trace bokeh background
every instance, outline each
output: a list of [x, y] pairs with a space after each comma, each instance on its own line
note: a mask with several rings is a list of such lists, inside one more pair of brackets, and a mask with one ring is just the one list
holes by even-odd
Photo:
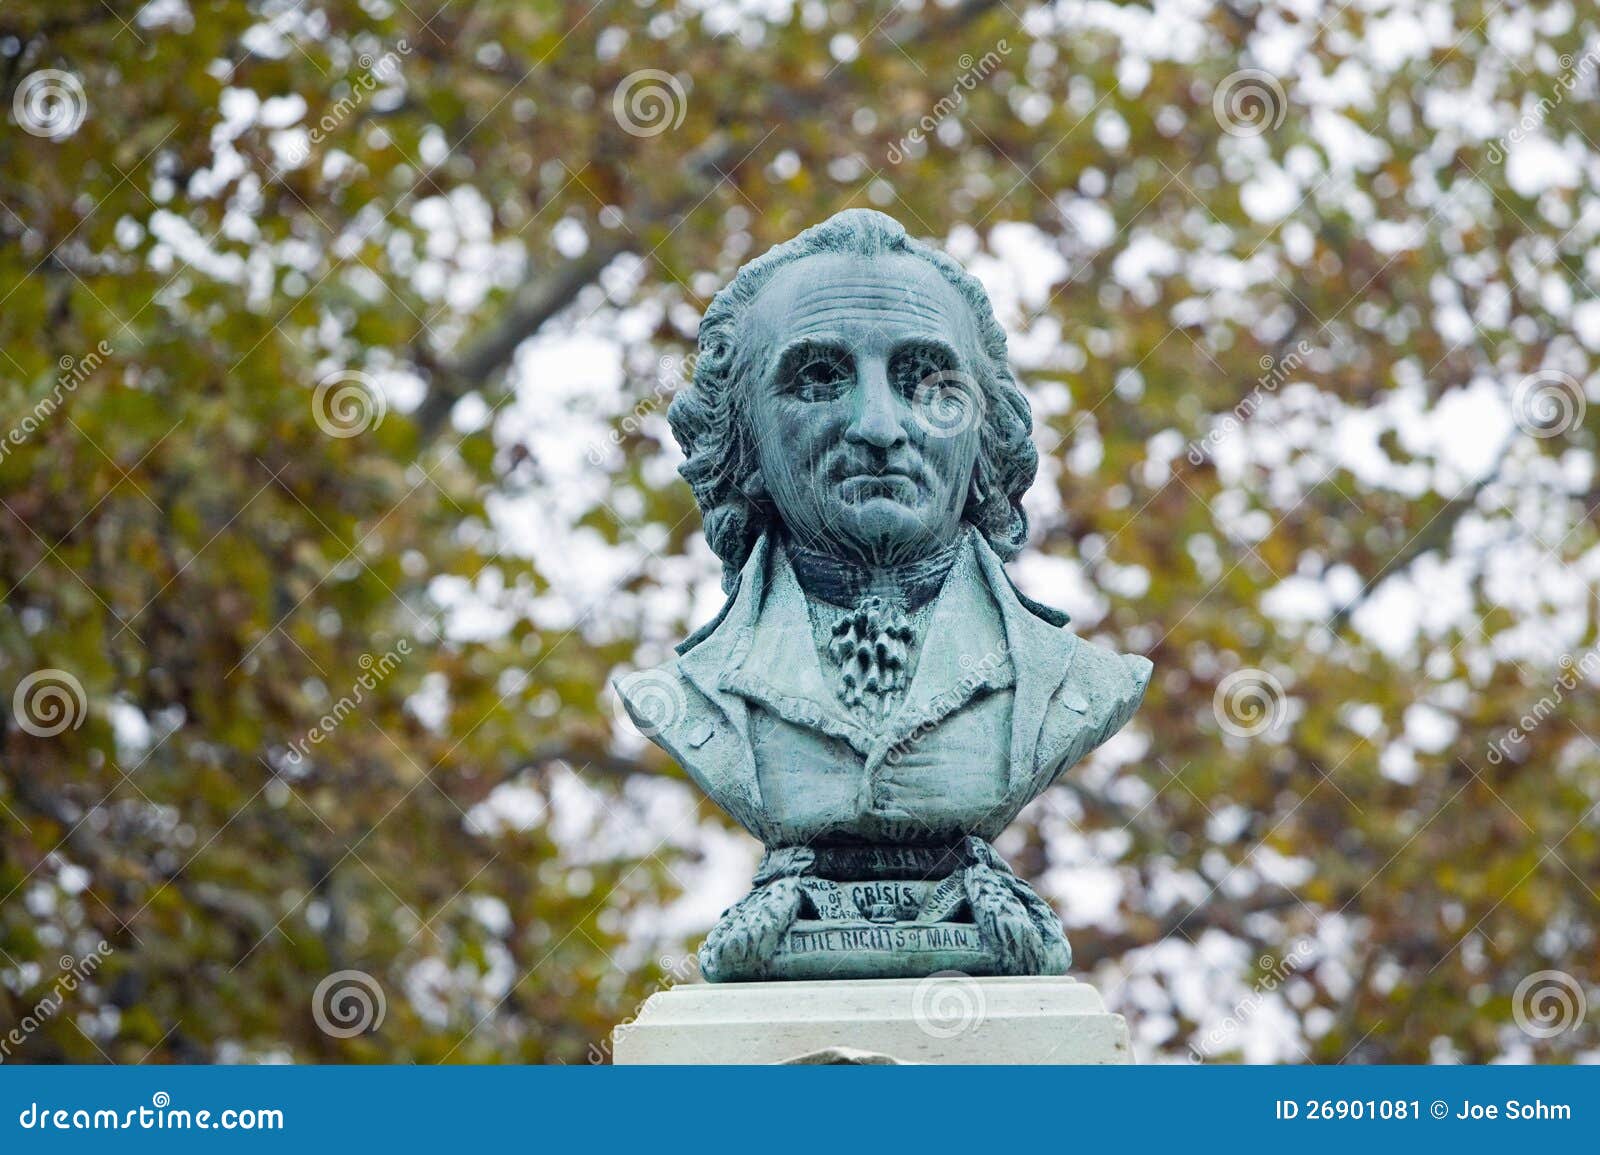
[[1596, 441], [1600, 426], [1600, 16], [1581, 2], [960, 2], [401, 0], [5, 0], [0, 22], [0, 1060], [607, 1062], [609, 1030], [655, 989], [697, 979], [692, 949], [719, 909], [745, 889], [758, 851], [622, 720], [604, 686], [614, 673], [656, 661], [721, 603], [664, 409], [689, 372], [698, 315], [739, 264], [841, 208], [877, 207], [957, 256], [989, 286], [1034, 410], [1042, 461], [1018, 583], [1098, 642], [1152, 657], [1157, 671], [1136, 722], [1027, 811], [999, 845], [1064, 914], [1079, 962], [1152, 1061], [1578, 1061], [1600, 1057], [1600, 685]]

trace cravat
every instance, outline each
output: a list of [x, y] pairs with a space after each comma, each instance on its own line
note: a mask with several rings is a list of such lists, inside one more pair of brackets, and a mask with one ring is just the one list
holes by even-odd
[[846, 706], [878, 720], [888, 716], [904, 690], [913, 631], [911, 623], [899, 602], [871, 593], [861, 598], [853, 609], [833, 625], [827, 651], [836, 669], [838, 694]]

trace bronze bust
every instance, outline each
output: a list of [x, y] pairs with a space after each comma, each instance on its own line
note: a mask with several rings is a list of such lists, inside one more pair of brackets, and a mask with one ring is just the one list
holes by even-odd
[[909, 238], [900, 224], [875, 211], [847, 210], [747, 264], [714, 299], [702, 322], [694, 377], [668, 413], [711, 546], [723, 562], [727, 605], [679, 648], [676, 661], [619, 679], [618, 690], [633, 721], [767, 849], [752, 892], [723, 915], [699, 956], [709, 981], [919, 976], [952, 969], [972, 974], [1063, 974], [1071, 954], [1057, 915], [988, 845], [1031, 799], [1128, 721], [1144, 693], [1151, 663], [1090, 644], [1066, 629], [1067, 616], [1022, 596], [1002, 568], [1025, 544], [1027, 525], [1020, 501], [1037, 471], [1029, 407], [1007, 365], [1006, 340], [980, 284], [949, 257]]

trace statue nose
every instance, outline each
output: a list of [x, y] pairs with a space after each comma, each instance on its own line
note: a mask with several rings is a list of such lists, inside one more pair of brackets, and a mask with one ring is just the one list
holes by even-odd
[[862, 364], [856, 411], [847, 433], [848, 439], [883, 449], [889, 449], [906, 441], [907, 435], [903, 419], [901, 401], [890, 384], [885, 364], [880, 359], [869, 359]]

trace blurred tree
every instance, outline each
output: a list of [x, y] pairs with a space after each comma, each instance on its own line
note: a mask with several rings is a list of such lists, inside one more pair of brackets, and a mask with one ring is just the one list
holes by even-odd
[[[60, 0], [0, 10], [0, 590], [0, 1029], [26, 1028], [4, 1055], [41, 1059], [597, 1060], [609, 1025], [683, 970], [684, 929], [664, 916], [723, 829], [662, 760], [620, 732], [602, 687], [610, 673], [704, 620], [713, 571], [662, 415], [706, 301], [743, 260], [844, 206], [877, 206], [948, 247], [990, 282], [1035, 410], [1044, 466], [1030, 502], [1038, 557], [1017, 567], [1030, 594], [1071, 608], [1081, 631], [1154, 658], [1159, 672], [1133, 730], [1038, 803], [1002, 844], [1064, 909], [1079, 958], [1156, 1053], [1338, 1060], [1594, 1056], [1600, 878], [1596, 418], [1600, 28], [1587, 8], [1516, 4], [821, 4]], [[105, 963], [61, 991], [103, 940]]]

